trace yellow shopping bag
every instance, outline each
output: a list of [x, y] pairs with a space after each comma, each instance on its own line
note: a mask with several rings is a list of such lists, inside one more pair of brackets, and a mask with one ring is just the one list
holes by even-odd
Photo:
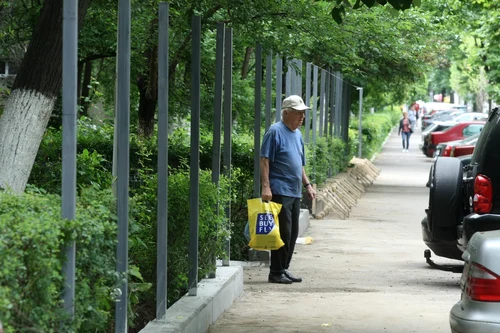
[[259, 250], [274, 250], [278, 249], [284, 245], [284, 243], [281, 239], [279, 229], [278, 215], [281, 209], [282, 205], [271, 201], [269, 202], [264, 202], [259, 198], [247, 200], [250, 235], [250, 239], [249, 246], [254, 249]]

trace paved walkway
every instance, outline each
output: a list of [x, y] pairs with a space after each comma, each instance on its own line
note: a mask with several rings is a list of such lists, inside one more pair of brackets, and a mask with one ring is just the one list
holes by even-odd
[[[431, 269], [425, 262], [423, 252], [426, 247], [421, 238], [420, 222], [428, 202], [428, 190], [425, 186], [431, 161], [419, 151], [420, 133], [419, 129], [411, 136], [410, 153], [402, 153], [401, 139], [394, 130], [385, 144], [381, 153], [373, 162], [382, 172], [352, 210], [348, 220], [335, 220], [327, 218], [320, 220], [311, 220], [305, 235], [314, 238], [311, 245], [297, 245], [291, 268], [293, 273], [304, 278], [304, 282], [290, 285], [277, 285], [267, 283], [268, 267], [245, 267], [245, 291], [210, 329], [210, 333], [267, 332], [271, 333], [308, 332], [361, 333], [449, 332], [448, 315], [452, 305], [461, 297], [458, 283], [460, 275]], [[439, 262], [450, 262], [443, 259], [435, 258]]]

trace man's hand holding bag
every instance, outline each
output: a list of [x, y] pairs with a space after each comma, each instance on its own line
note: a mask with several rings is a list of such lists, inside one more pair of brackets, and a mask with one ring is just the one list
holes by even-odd
[[247, 199], [250, 236], [249, 246], [254, 249], [259, 250], [276, 250], [282, 247], [284, 244], [280, 237], [278, 216], [282, 205], [271, 201], [267, 202], [263, 201], [261, 198]]

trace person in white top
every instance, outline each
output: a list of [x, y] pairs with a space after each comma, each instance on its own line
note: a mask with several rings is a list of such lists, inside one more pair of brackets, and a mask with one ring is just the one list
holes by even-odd
[[416, 105], [414, 102], [410, 107], [408, 111], [408, 118], [411, 123], [411, 127], [413, 131], [416, 125], [417, 119], [417, 117]]

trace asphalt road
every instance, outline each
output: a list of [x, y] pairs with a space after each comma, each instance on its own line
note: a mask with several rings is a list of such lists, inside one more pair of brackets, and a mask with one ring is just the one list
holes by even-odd
[[[459, 274], [432, 269], [426, 264], [423, 253], [426, 248], [421, 237], [420, 223], [428, 202], [428, 190], [425, 186], [431, 161], [418, 150], [420, 130], [412, 135], [409, 153], [402, 153], [401, 139], [394, 130], [374, 162], [382, 172], [352, 210], [348, 220], [311, 220], [305, 236], [313, 237], [313, 243], [309, 245], [297, 245], [291, 269], [295, 275], [303, 277], [304, 281], [290, 285], [276, 285], [267, 282], [268, 267], [245, 267], [245, 292], [219, 319], [210, 329], [210, 333], [274, 332], [395, 333], [417, 332], [422, 333], [437, 333], [450, 332], [448, 320], [450, 308], [460, 299]], [[460, 263], [455, 261], [434, 257], [437, 263]]]

